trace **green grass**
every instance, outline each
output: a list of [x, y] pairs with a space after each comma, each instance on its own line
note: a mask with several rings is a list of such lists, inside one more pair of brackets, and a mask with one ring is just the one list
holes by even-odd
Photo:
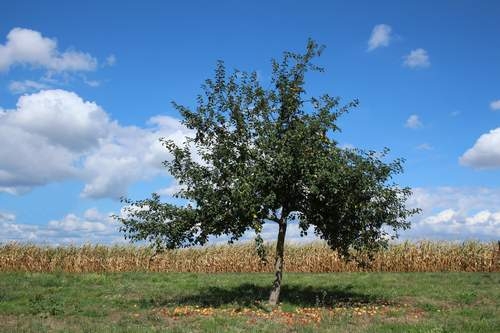
[[[44, 273], [0, 273], [0, 332], [7, 332], [389, 332], [500, 332], [500, 273], [347, 273], [325, 274], [285, 274], [280, 311], [271, 312], [266, 303], [272, 279], [272, 274], [123, 273], [92, 274]], [[298, 313], [309, 307], [321, 318], [320, 322], [304, 320]], [[187, 314], [173, 315], [176, 310], [185, 310]], [[206, 310], [208, 315], [201, 314]]]

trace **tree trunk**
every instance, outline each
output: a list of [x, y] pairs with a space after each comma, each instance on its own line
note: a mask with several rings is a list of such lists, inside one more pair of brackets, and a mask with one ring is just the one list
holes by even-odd
[[277, 243], [276, 247], [275, 270], [275, 279], [273, 284], [271, 293], [269, 299], [269, 304], [273, 306], [277, 305], [279, 298], [281, 286], [283, 269], [284, 259], [284, 246], [286, 230], [287, 227], [286, 216], [282, 216], [279, 222], [279, 230]]

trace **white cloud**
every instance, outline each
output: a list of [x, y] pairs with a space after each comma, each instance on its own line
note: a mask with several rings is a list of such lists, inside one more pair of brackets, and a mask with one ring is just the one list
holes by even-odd
[[0, 243], [13, 242], [30, 242], [34, 239], [37, 238], [36, 234], [39, 228], [35, 225], [25, 224], [18, 224], [13, 221], [0, 221]]
[[495, 100], [490, 103], [490, 108], [495, 111], [498, 110], [500, 110], [500, 100]]
[[427, 151], [435, 149], [429, 144], [427, 143], [423, 143], [419, 145], [416, 148], [419, 150], [425, 150]]
[[[14, 214], [6, 214], [7, 218], [2, 220], [2, 216], [0, 212], [0, 243], [13, 242], [27, 242], [52, 245], [56, 246], [61, 245], [73, 244], [77, 245], [90, 243], [95, 244], [106, 244], [123, 243], [127, 242], [119, 230], [120, 224], [116, 220], [112, 218], [113, 213], [102, 213], [94, 207], [85, 211], [82, 216], [71, 213], [58, 220], [52, 220], [43, 225], [16, 223]], [[304, 237], [300, 237], [300, 230], [297, 223], [293, 222], [287, 226], [287, 242], [298, 243], [306, 243], [319, 239], [314, 234], [312, 226], [308, 231], [308, 235]], [[277, 224], [273, 222], [265, 223], [261, 234], [264, 240], [272, 242], [276, 240], [278, 230]], [[223, 236], [218, 237], [210, 237], [209, 244], [227, 243], [229, 237]], [[254, 240], [256, 234], [252, 231], [247, 231], [241, 239], [242, 242]], [[122, 208], [120, 215], [124, 216], [126, 213], [126, 209]]]
[[430, 66], [430, 62], [429, 57], [427, 51], [421, 48], [417, 48], [419, 49], [413, 50], [409, 54], [404, 57], [404, 60], [403, 65], [410, 68], [414, 69], [421, 68], [425, 68]]
[[353, 144], [347, 143], [343, 143], [338, 145], [339, 147], [339, 148], [348, 150], [355, 149], [355, 146]]
[[5, 212], [1, 212], [0, 210], [0, 222], [8, 222], [15, 221], [16, 216], [13, 214]]
[[166, 175], [166, 169], [162, 166], [162, 162], [170, 157], [167, 151], [158, 140], [161, 137], [166, 137], [179, 144], [183, 142], [187, 136], [193, 135], [177, 119], [166, 116], [155, 116], [148, 123], [155, 126], [151, 128], [141, 128], [133, 126], [122, 127], [114, 123], [109, 130], [110, 134], [108, 138], [104, 139], [97, 150], [85, 159], [83, 176], [87, 183], [82, 193], [83, 197], [119, 197], [125, 194], [128, 186], [137, 181], [151, 178], [162, 173]]
[[469, 188], [442, 187], [438, 188], [413, 188], [413, 195], [407, 204], [411, 207], [418, 207], [422, 209], [422, 214], [412, 218], [412, 229], [401, 233], [402, 238], [415, 240], [424, 239], [461, 240], [476, 239], [489, 241], [500, 239], [500, 212], [497, 207], [500, 200], [500, 189], [494, 188]]
[[28, 29], [20, 28], [14, 28], [8, 33], [6, 43], [0, 45], [0, 71], [6, 71], [11, 67], [17, 65], [24, 65], [42, 68], [55, 72], [72, 71], [92, 71], [96, 69], [97, 65], [97, 60], [89, 54], [73, 50], [68, 50], [61, 53], [58, 49], [56, 40], [42, 36], [40, 32]]
[[[439, 187], [435, 188], [413, 188], [413, 193], [406, 205], [411, 208], [422, 208], [422, 213], [411, 218], [412, 227], [408, 230], [400, 232], [400, 240], [454, 240], [461, 241], [473, 239], [487, 241], [492, 241], [500, 239], [500, 211], [498, 205], [500, 201], [500, 188], [488, 188], [480, 187], [474, 188]], [[290, 223], [287, 229], [287, 241], [296, 242], [308, 242], [320, 239], [313, 233], [313, 228], [309, 228], [307, 237], [300, 237], [300, 230], [297, 223]], [[277, 223], [268, 223], [263, 226], [262, 237], [268, 241], [275, 241], [277, 233]], [[243, 240], [251, 240], [256, 236], [252, 231], [244, 234]], [[220, 237], [213, 240], [221, 243], [228, 240], [224, 237]]]
[[32, 133], [10, 122], [10, 111], [7, 115], [0, 118], [0, 140], [2, 143], [0, 146], [0, 191], [15, 194], [25, 193], [31, 187], [65, 179], [76, 175], [76, 168], [72, 165], [77, 156], [65, 147], [58, 145], [51, 144], [48, 138]]
[[413, 114], [406, 120], [405, 125], [405, 127], [413, 129], [416, 129], [422, 127], [423, 124], [422, 123], [418, 115], [414, 114]]
[[[304, 243], [308, 243], [320, 240], [320, 238], [314, 234], [314, 228], [310, 227], [308, 230], [307, 235], [303, 236], [300, 236], [301, 229], [299, 227], [298, 223], [294, 222], [290, 222], [287, 227], [286, 238], [286, 242], [298, 244]], [[274, 222], [268, 222], [263, 225], [262, 230], [260, 234], [263, 240], [267, 242], [276, 242], [277, 237], [278, 233], [278, 224]], [[209, 244], [224, 244], [228, 242], [229, 237], [225, 236], [213, 237], [213, 236], [209, 238]], [[253, 241], [257, 235], [253, 230], [250, 231], [246, 231], [239, 241], [244, 242]]]
[[61, 90], [46, 90], [35, 94], [21, 96], [17, 103], [17, 109], [7, 113], [2, 123], [21, 129], [27, 133], [37, 135], [47, 139], [53, 146], [62, 146], [72, 151], [83, 151], [97, 145], [99, 139], [105, 135], [110, 123], [107, 114], [95, 103], [85, 101], [74, 93]]
[[15, 186], [0, 186], [0, 193], [5, 193], [13, 195], [18, 195], [28, 193], [30, 190], [31, 192], [32, 187], [28, 186], [17, 185]]
[[444, 210], [451, 208], [460, 212], [464, 213], [468, 211], [491, 210], [497, 209], [500, 201], [500, 188], [470, 187], [439, 187], [435, 188], [412, 188], [413, 194], [408, 203], [410, 207], [419, 207], [423, 209], [423, 216], [431, 214], [438, 210]]
[[452, 209], [446, 209], [434, 215], [429, 216], [414, 224], [414, 230], [427, 238], [458, 240], [470, 239], [491, 240], [497, 240], [500, 236], [500, 211], [492, 213], [488, 210], [479, 211], [475, 214], [468, 215]]
[[184, 142], [186, 135], [192, 135], [178, 120], [167, 116], [157, 116], [149, 120], [149, 127], [123, 126], [111, 120], [106, 112], [95, 103], [84, 100], [74, 93], [62, 90], [46, 90], [35, 94], [20, 96], [16, 109], [0, 112], [0, 192], [19, 194], [29, 191], [32, 187], [69, 179], [78, 179], [86, 182], [81, 195], [88, 197], [110, 197], [117, 198], [126, 194], [128, 186], [140, 180], [149, 179], [166, 171], [161, 163], [169, 157], [167, 152], [157, 139], [167, 137], [178, 143]]
[[500, 127], [482, 135], [481, 135], [472, 148], [469, 149], [461, 156], [459, 160], [461, 164], [467, 166], [479, 169], [485, 169], [500, 168]]
[[453, 209], [447, 209], [442, 211], [435, 215], [430, 216], [424, 219], [423, 219], [421, 223], [432, 225], [439, 225], [445, 222], [451, 221], [454, 220], [457, 214]]
[[389, 44], [391, 40], [391, 34], [392, 28], [388, 25], [384, 24], [380, 24], [378, 25], [377, 25], [373, 28], [372, 33], [368, 42], [368, 46], [367, 51], [371, 51], [377, 48], [382, 47], [387, 47]]
[[0, 242], [28, 242], [52, 245], [64, 245], [73, 244], [78, 245], [86, 243], [101, 244], [123, 243], [125, 240], [119, 230], [119, 224], [111, 217], [111, 213], [106, 214], [99, 212], [96, 208], [91, 208], [84, 212], [83, 217], [78, 216], [74, 214], [68, 214], [60, 220], [51, 220], [45, 225], [18, 223], [13, 219], [4, 221], [0, 220]]
[[32, 93], [35, 92], [45, 89], [49, 89], [51, 87], [50, 86], [44, 83], [30, 80], [26, 80], [22, 81], [13, 81], [9, 84], [8, 88], [11, 93], [16, 94]]
[[156, 193], [162, 196], [167, 196], [172, 197], [182, 190], [185, 189], [185, 186], [181, 185], [176, 182], [174, 182], [169, 186], [165, 188], [163, 188], [157, 191]]
[[69, 214], [60, 220], [52, 220], [48, 222], [47, 229], [54, 230], [66, 233], [71, 232], [96, 233], [113, 233], [117, 231], [117, 224], [111, 216], [111, 213], [107, 215], [100, 213], [97, 209], [93, 208], [84, 212], [84, 217], [82, 218], [74, 214]]
[[101, 82], [97, 80], [90, 80], [85, 77], [83, 77], [83, 82], [87, 85], [94, 88], [97, 87], [99, 87], [101, 84]]
[[[441, 187], [439, 188], [414, 188], [413, 194], [408, 203], [408, 207], [419, 207], [423, 210], [422, 214], [412, 218], [412, 228], [406, 231], [401, 232], [401, 239], [418, 240], [426, 239], [435, 240], [452, 240], [461, 241], [475, 239], [486, 241], [494, 241], [500, 239], [500, 211], [497, 206], [500, 201], [500, 188], [469, 188]], [[86, 210], [81, 216], [74, 214], [68, 214], [60, 219], [50, 221], [44, 225], [39, 225], [16, 223], [15, 214], [5, 213], [0, 213], [0, 242], [16, 241], [42, 243], [54, 245], [91, 243], [100, 244], [122, 243], [126, 241], [118, 230], [120, 224], [110, 217], [111, 213], [105, 214], [94, 208]], [[300, 237], [300, 230], [297, 223], [292, 222], [287, 227], [287, 242], [302, 243], [318, 240], [311, 226], [306, 237]], [[277, 233], [277, 224], [269, 222], [263, 225], [262, 236], [266, 241], [275, 241]], [[210, 237], [210, 244], [227, 242], [227, 237]], [[240, 240], [245, 241], [252, 240], [256, 235], [248, 230]], [[126, 210], [122, 208], [121, 215], [126, 214]]]
[[109, 66], [110, 67], [115, 65], [117, 60], [115, 55], [112, 54], [108, 56], [105, 61], [105, 66]]
[[[437, 187], [439, 188], [413, 188], [413, 194], [407, 202], [408, 207], [413, 208], [418, 207], [422, 209], [422, 213], [411, 218], [411, 229], [400, 232], [400, 240], [447, 240], [458, 241], [471, 240], [494, 241], [500, 239], [500, 211], [498, 205], [500, 201], [500, 188], [480, 188]], [[312, 241], [320, 239], [313, 233], [313, 227], [309, 228], [307, 237], [300, 237], [300, 230], [297, 223], [290, 223], [287, 229], [287, 241], [299, 243]], [[266, 223], [263, 227], [262, 236], [264, 240], [275, 241], [277, 234], [277, 223]], [[252, 232], [246, 232], [242, 240], [252, 240], [256, 235]], [[227, 241], [225, 237], [214, 238], [215, 243]]]

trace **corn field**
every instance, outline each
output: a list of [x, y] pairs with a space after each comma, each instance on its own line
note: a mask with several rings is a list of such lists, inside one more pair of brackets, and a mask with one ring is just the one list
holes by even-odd
[[[0, 245], [0, 271], [53, 272], [114, 272], [137, 271], [172, 272], [204, 272], [209, 273], [232, 272], [271, 272], [273, 268], [273, 244], [266, 245], [268, 263], [263, 262], [257, 254], [253, 243], [172, 250], [155, 255], [149, 247], [88, 245], [81, 246], [53, 247], [11, 243]], [[425, 241], [416, 243], [408, 242], [392, 245], [388, 249], [377, 252], [369, 266], [360, 266], [354, 261], [346, 262], [340, 259], [336, 252], [331, 251], [325, 243], [314, 243], [303, 245], [287, 244], [285, 252], [285, 270], [289, 272], [349, 272], [366, 271], [389, 272], [426, 272], [449, 271], [484, 272], [500, 272], [500, 243], [484, 243], [476, 242], [454, 243]]]

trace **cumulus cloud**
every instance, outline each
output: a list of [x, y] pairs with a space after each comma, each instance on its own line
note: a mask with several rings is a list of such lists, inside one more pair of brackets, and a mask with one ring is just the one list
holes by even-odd
[[[500, 211], [497, 206], [500, 201], [500, 188], [472, 188], [440, 187], [438, 188], [414, 188], [412, 197], [408, 201], [408, 207], [420, 207], [423, 211], [421, 215], [415, 216], [411, 219], [412, 228], [401, 233], [401, 240], [421, 240], [425, 239], [461, 241], [473, 239], [487, 241], [494, 241], [500, 239]], [[123, 236], [119, 231], [119, 224], [111, 217], [111, 213], [104, 213], [94, 208], [87, 210], [81, 215], [70, 213], [59, 219], [52, 220], [44, 225], [39, 225], [16, 223], [16, 215], [0, 211], [0, 242], [6, 242], [13, 241], [42, 243], [54, 245], [92, 243], [97, 244], [108, 244], [125, 242]], [[291, 222], [287, 229], [287, 242], [302, 243], [318, 240], [313, 231], [313, 227], [309, 228], [307, 237], [300, 237], [300, 230], [296, 222]], [[277, 223], [265, 223], [261, 235], [265, 241], [275, 241], [277, 233]], [[210, 244], [227, 243], [227, 237], [210, 237]], [[255, 239], [255, 233], [248, 230], [240, 240], [249, 241]], [[122, 208], [121, 215], [126, 214], [126, 209]]]
[[125, 241], [119, 230], [119, 224], [111, 217], [111, 213], [105, 214], [92, 207], [84, 212], [83, 216], [79, 216], [75, 214], [69, 214], [58, 220], [51, 220], [47, 224], [43, 225], [20, 223], [16, 223], [15, 219], [0, 221], [0, 242], [25, 242], [38, 243], [52, 245], [64, 245], [73, 244], [78, 245], [86, 243], [101, 244], [123, 243]]
[[[58, 44], [56, 39], [43, 36], [40, 32], [33, 30], [22, 28], [14, 28], [8, 34], [5, 43], [0, 45], [0, 72], [5, 72], [16, 66], [31, 69], [41, 69], [45, 71], [44, 75], [38, 80], [28, 80], [14, 81], [9, 84], [8, 89], [14, 94], [32, 93], [44, 89], [48, 89], [52, 86], [59, 86], [64, 85], [75, 79], [79, 80], [82, 79], [84, 83], [92, 87], [96, 87], [100, 85], [100, 81], [88, 79], [82, 72], [87, 72], [96, 70], [98, 66], [98, 62], [96, 58], [87, 53], [71, 49], [64, 51], [58, 50]], [[115, 56], [110, 54], [103, 64], [103, 66], [111, 66], [115, 64], [116, 60]]]
[[59, 220], [52, 220], [48, 222], [47, 229], [52, 230], [56, 230], [65, 233], [77, 232], [88, 233], [101, 233], [105, 232], [107, 233], [116, 231], [116, 225], [110, 213], [106, 215], [99, 212], [96, 208], [85, 211], [83, 218], [73, 214], [69, 214]]
[[[422, 213], [411, 218], [411, 229], [400, 232], [400, 240], [437, 240], [460, 241], [471, 240], [494, 241], [500, 239], [500, 211], [498, 205], [500, 201], [500, 188], [470, 187], [438, 187], [434, 188], [413, 188], [413, 193], [406, 205], [411, 208], [422, 208]], [[307, 237], [300, 237], [300, 230], [297, 223], [290, 223], [287, 229], [287, 241], [299, 243], [320, 240], [313, 232], [313, 227], [309, 228]], [[277, 223], [268, 223], [263, 226], [262, 236], [264, 240], [275, 241], [277, 233]], [[243, 240], [252, 240], [256, 235], [251, 231], [245, 233]], [[226, 237], [213, 238], [213, 241], [222, 243], [228, 239]]]
[[5, 116], [0, 117], [0, 140], [2, 143], [0, 146], [0, 191], [15, 194], [25, 193], [31, 187], [65, 179], [76, 175], [76, 169], [73, 164], [76, 157], [75, 153], [69, 150], [65, 146], [51, 144], [50, 139], [33, 133], [11, 122], [11, 115], [9, 111]]
[[500, 110], [500, 100], [495, 100], [490, 103], [490, 106], [491, 110], [497, 111], [495, 110]]
[[473, 146], [473, 147], [469, 149], [461, 156], [459, 160], [461, 164], [467, 166], [479, 169], [487, 169], [500, 168], [500, 127], [495, 129], [494, 129], [487, 133], [480, 136]]
[[[20, 223], [16, 222], [15, 215], [6, 213], [0, 213], [0, 243], [17, 242], [26, 242], [51, 245], [55, 246], [72, 244], [77, 245], [85, 244], [89, 243], [94, 244], [114, 244], [127, 242], [119, 230], [120, 224], [112, 217], [113, 213], [104, 213], [95, 208], [90, 208], [83, 213], [82, 216], [72, 213], [66, 215], [60, 219], [52, 220], [43, 225]], [[297, 223], [290, 223], [287, 229], [287, 241], [294, 243], [304, 243], [318, 240], [314, 233], [311, 227], [306, 237], [300, 237], [300, 230]], [[264, 240], [272, 242], [276, 239], [278, 228], [277, 223], [265, 223], [261, 234]], [[209, 244], [218, 244], [227, 243], [228, 238], [224, 236], [210, 238]], [[256, 235], [253, 231], [247, 231], [241, 239], [241, 241], [250, 241], [254, 239]], [[126, 210], [122, 208], [120, 215], [126, 214]]]
[[413, 50], [408, 54], [409, 55], [404, 56], [404, 60], [403, 65], [410, 68], [415, 69], [422, 68], [426, 68], [430, 66], [430, 60], [427, 51], [421, 48], [417, 48], [419, 49]]
[[473, 188], [440, 187], [438, 188], [413, 188], [413, 194], [407, 204], [411, 207], [418, 207], [422, 209], [422, 214], [412, 218], [412, 228], [402, 233], [402, 238], [416, 240], [424, 239], [457, 240], [461, 241], [469, 239], [476, 239], [489, 241], [500, 239], [500, 212], [497, 207], [500, 200], [500, 189], [479, 187]]
[[136, 181], [148, 179], [165, 172], [162, 162], [170, 157], [159, 141], [159, 137], [165, 137], [179, 144], [185, 141], [186, 136], [192, 136], [191, 131], [187, 130], [177, 119], [166, 116], [157, 116], [150, 119], [149, 124], [153, 127], [143, 128], [133, 126], [123, 127], [114, 122], [109, 129], [109, 136], [101, 141], [100, 147], [84, 160], [82, 177], [87, 180], [82, 195], [86, 197], [119, 197], [125, 194], [128, 186]]
[[34, 94], [21, 96], [15, 109], [0, 112], [0, 192], [15, 194], [23, 193], [36, 186], [69, 179], [77, 179], [85, 182], [81, 196], [94, 198], [107, 197], [117, 198], [126, 194], [128, 186], [137, 181], [151, 178], [164, 172], [161, 162], [170, 157], [157, 139], [166, 137], [180, 144], [191, 134], [178, 120], [167, 116], [159, 116], [151, 118], [147, 127], [123, 126], [112, 120], [100, 106], [93, 102], [86, 101], [74, 93], [62, 90], [46, 90]]
[[418, 233], [422, 237], [428, 239], [437, 239], [460, 240], [469, 239], [492, 240], [496, 240], [500, 238], [500, 211], [492, 212], [488, 210], [480, 211], [474, 214], [461, 213], [452, 209], [447, 209], [427, 217], [413, 225], [414, 233]]
[[40, 32], [34, 30], [22, 28], [14, 28], [8, 33], [5, 44], [0, 44], [0, 71], [7, 71], [11, 67], [17, 65], [23, 65], [42, 68], [52, 71], [58, 72], [69, 71], [92, 71], [96, 69], [97, 65], [97, 60], [89, 54], [71, 49], [63, 52], [59, 51], [56, 39], [44, 37]]
[[413, 129], [416, 129], [422, 127], [423, 125], [418, 115], [414, 114], [413, 114], [409, 116], [405, 123], [405, 127]]
[[47, 90], [34, 94], [21, 96], [18, 101], [16, 110], [6, 113], [2, 123], [19, 128], [25, 131], [46, 138], [53, 146], [61, 146], [72, 151], [83, 151], [98, 144], [98, 140], [105, 135], [110, 123], [107, 115], [96, 103], [85, 101], [74, 93], [62, 90]]
[[432, 214], [439, 210], [445, 210], [451, 208], [462, 213], [469, 211], [490, 210], [497, 209], [500, 198], [500, 188], [474, 187], [448, 187], [426, 188], [419, 187], [412, 189], [413, 194], [407, 204], [411, 207], [420, 207], [423, 211], [423, 216], [427, 214]]
[[391, 33], [392, 29], [389, 25], [383, 24], [379, 24], [374, 27], [371, 34], [370, 38], [368, 42], [368, 46], [367, 51], [371, 51], [377, 48], [382, 47], [387, 47], [389, 44], [391, 40]]

